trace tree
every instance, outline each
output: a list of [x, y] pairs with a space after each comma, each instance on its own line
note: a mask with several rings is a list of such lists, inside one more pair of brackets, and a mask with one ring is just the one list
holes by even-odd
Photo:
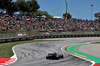
[[36, 0], [30, 0], [32, 1], [27, 1], [25, 5], [26, 5], [26, 11], [29, 12], [36, 12], [38, 8], [39, 10], [40, 7]]
[[[36, 0], [29, 0], [25, 2], [24, 0], [18, 0], [16, 3], [16, 7], [17, 5], [19, 12], [20, 10], [20, 14], [22, 14], [23, 16], [23, 14], [26, 15], [30, 15], [31, 14], [32, 16], [32, 12], [36, 12], [40, 7]], [[26, 14], [24, 14], [24, 13], [25, 13]]]
[[6, 9], [11, 2], [13, 0], [0, 0], [0, 9], [4, 10], [5, 9]]
[[23, 12], [27, 10], [26, 8], [26, 4], [24, 0], [19, 0], [15, 2], [16, 7], [17, 5], [18, 10]]
[[6, 11], [9, 15], [13, 15], [14, 13], [14, 12], [18, 11], [27, 12], [27, 13], [32, 12], [36, 12], [37, 10], [37, 8], [38, 10], [40, 6], [39, 5], [36, 0], [32, 0], [24, 2], [26, 1], [24, 0], [19, 0], [15, 2], [12, 2], [12, 0], [0, 0], [0, 9], [5, 10], [6, 10]]
[[0, 0], [0, 9], [4, 9], [4, 0]]
[[[38, 10], [36, 12], [32, 11], [34, 12], [29, 12], [29, 15], [32, 16], [40, 16], [45, 15], [47, 17], [54, 17], [51, 15], [47, 13], [49, 12]], [[20, 15], [28, 15], [28, 12], [20, 12]]]
[[47, 13], [49, 12], [45, 11], [38, 10], [36, 13], [35, 11], [33, 16], [40, 16], [45, 15], [47, 17], [54, 17], [51, 15]]
[[50, 13], [49, 15], [47, 11], [42, 11], [42, 15], [44, 15], [48, 17], [54, 17], [50, 15]]
[[7, 13], [10, 15], [13, 15], [14, 13], [14, 12], [18, 11], [18, 8], [14, 2], [10, 2], [12, 3], [9, 3], [8, 7], [5, 9], [7, 9]]
[[[70, 15], [70, 12], [67, 17], [67, 19], [73, 18], [72, 17], [72, 15]], [[66, 18], [66, 13], [65, 14], [64, 12], [63, 17]]]
[[11, 1], [13, 0], [0, 0], [0, 9], [5, 10], [7, 11], [5, 12], [9, 14], [10, 15], [14, 15], [12, 14], [16, 11], [18, 11], [16, 5], [13, 4], [15, 3]]

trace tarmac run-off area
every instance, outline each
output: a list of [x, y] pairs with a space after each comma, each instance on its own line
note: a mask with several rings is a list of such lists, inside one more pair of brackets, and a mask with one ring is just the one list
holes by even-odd
[[[100, 44], [86, 43], [81, 43], [83, 44], [78, 44], [66, 46], [62, 47], [62, 51], [67, 52], [68, 53], [69, 51], [69, 55], [70, 54], [79, 58], [89, 61], [93, 63], [92, 66], [100, 66], [100, 55], [99, 57], [100, 53], [99, 50], [100, 52], [99, 46], [100, 48]], [[91, 48], [91, 49], [90, 50], [90, 48]]]

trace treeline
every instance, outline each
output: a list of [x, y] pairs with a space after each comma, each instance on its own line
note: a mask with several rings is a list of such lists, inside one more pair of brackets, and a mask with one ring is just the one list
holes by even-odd
[[54, 17], [49, 14], [47, 13], [49, 12], [45, 11], [38, 10], [35, 12], [20, 12], [20, 15], [25, 15], [36, 16], [40, 17], [43, 16], [50, 17]]
[[68, 19], [72, 18], [72, 15], [69, 13], [65, 13], [64, 12], [63, 17], [66, 18], [66, 14], [68, 14], [67, 16], [67, 20]]
[[53, 17], [46, 12], [47, 11], [42, 11], [38, 10], [40, 7], [36, 0], [27, 0], [29, 1], [22, 0], [18, 0], [15, 2], [12, 0], [0, 0], [0, 6], [1, 12], [2, 14], [4, 10], [7, 14], [12, 15], [16, 12], [18, 12], [22, 15], [35, 16], [40, 16], [44, 15], [48, 17]]

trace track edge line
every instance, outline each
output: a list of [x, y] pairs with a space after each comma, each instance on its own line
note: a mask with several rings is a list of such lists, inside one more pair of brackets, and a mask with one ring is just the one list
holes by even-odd
[[[66, 51], [65, 50], [66, 46], [67, 47], [72, 45], [68, 45], [61, 47], [61, 50], [64, 52], [74, 56], [82, 59], [90, 62], [93, 64], [89, 66], [93, 66], [95, 63], [95, 62], [91, 60], [91, 62], [90, 59], [86, 60], [86, 59], [80, 56], [78, 56], [74, 54], [70, 53]], [[86, 42], [89, 43], [91, 42]], [[81, 42], [80, 44], [82, 44]], [[76, 45], [75, 43], [74, 45]]]

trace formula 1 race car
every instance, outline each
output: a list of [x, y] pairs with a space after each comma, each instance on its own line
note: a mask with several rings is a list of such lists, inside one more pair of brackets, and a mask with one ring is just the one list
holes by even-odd
[[46, 59], [57, 59], [58, 60], [63, 58], [63, 54], [59, 54], [54, 52], [55, 53], [49, 53], [46, 57]]

